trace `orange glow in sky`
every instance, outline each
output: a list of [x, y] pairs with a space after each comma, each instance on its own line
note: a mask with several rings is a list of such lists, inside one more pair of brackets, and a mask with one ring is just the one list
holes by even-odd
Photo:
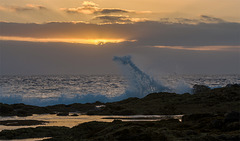
[[74, 43], [89, 44], [98, 45], [102, 45], [108, 43], [118, 43], [127, 41], [134, 42], [135, 40], [118, 39], [80, 39], [74, 38], [76, 39], [68, 38], [38, 38], [22, 37], [6, 36], [0, 36], [0, 40], [18, 41], [22, 41], [35, 42], [59, 42]]
[[162, 48], [172, 49], [185, 50], [200, 51], [213, 51], [226, 50], [230, 48], [236, 48], [240, 49], [240, 46], [205, 46], [191, 47], [187, 48], [182, 46], [155, 46], [153, 47]]

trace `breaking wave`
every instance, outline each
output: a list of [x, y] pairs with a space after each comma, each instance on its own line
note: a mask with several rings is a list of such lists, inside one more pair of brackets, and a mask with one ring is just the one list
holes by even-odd
[[157, 92], [168, 92], [172, 91], [171, 89], [165, 86], [160, 82], [155, 81], [154, 79], [142, 71], [132, 62], [131, 57], [132, 56], [125, 56], [121, 57], [115, 56], [113, 59], [114, 61], [118, 63], [124, 75], [127, 79], [129, 83], [128, 87], [126, 91], [126, 95], [130, 97], [134, 96], [135, 97], [143, 97], [150, 93]]

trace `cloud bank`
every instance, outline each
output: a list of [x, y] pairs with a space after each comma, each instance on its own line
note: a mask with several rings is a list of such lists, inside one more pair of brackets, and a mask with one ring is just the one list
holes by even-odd
[[130, 18], [129, 16], [119, 15], [99, 15], [101, 16], [96, 16], [93, 20], [93, 21], [97, 21], [97, 23], [108, 24], [129, 24], [139, 22], [143, 22], [149, 20], [146, 18]]
[[[115, 39], [136, 40], [136, 44], [148, 46], [240, 46], [239, 36], [240, 30], [240, 24], [238, 23], [223, 22], [219, 23], [209, 23], [189, 24], [185, 24], [175, 23], [169, 24], [160, 22], [146, 21], [144, 22], [140, 22], [125, 24], [108, 24], [100, 25], [96, 24], [76, 23], [66, 23], [56, 22], [41, 24], [27, 23], [29, 24], [21, 23], [13, 23], [1, 22], [0, 25], [1, 29], [0, 36], [5, 37], [4, 40], [7, 40], [6, 37], [19, 37], [40, 38], [81, 39]], [[123, 16], [102, 16], [97, 18], [106, 22], [129, 22], [132, 20], [127, 17]]]
[[41, 5], [28, 4], [24, 6], [0, 6], [0, 11], [4, 11], [15, 12], [19, 12], [34, 11], [47, 10], [47, 9], [46, 7]]
[[174, 23], [187, 24], [192, 24], [207, 23], [223, 23], [228, 21], [223, 20], [223, 19], [210, 16], [204, 15], [200, 15], [200, 17], [198, 18], [193, 19], [185, 18], [161, 18], [160, 21], [164, 23], [170, 24]]

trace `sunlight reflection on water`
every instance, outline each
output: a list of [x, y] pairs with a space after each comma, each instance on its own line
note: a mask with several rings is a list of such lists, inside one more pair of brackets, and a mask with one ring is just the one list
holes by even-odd
[[[7, 129], [9, 130], [12, 129], [27, 128], [31, 127], [46, 126], [63, 126], [70, 127], [70, 128], [79, 124], [92, 121], [109, 122], [111, 122], [116, 119], [118, 119], [124, 121], [155, 121], [165, 119], [177, 119], [181, 120], [182, 116], [183, 115], [143, 115], [123, 116], [107, 116], [89, 115], [69, 116], [58, 116], [54, 114], [44, 114], [40, 115], [34, 114], [33, 116], [23, 117], [11, 116], [13, 117], [1, 117], [1, 121], [8, 120], [39, 120], [46, 121], [50, 122], [45, 124], [45, 125], [24, 126], [6, 126], [0, 125], [0, 131]], [[75, 113], [71, 113], [70, 115], [74, 114]]]

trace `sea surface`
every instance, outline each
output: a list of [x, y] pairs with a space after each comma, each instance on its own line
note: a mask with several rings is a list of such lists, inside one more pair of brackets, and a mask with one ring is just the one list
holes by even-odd
[[[125, 98], [134, 96], [138, 97], [142, 97], [152, 92], [158, 91], [167, 91], [172, 92], [183, 93], [187, 92], [191, 93], [191, 89], [193, 85], [197, 84], [206, 85], [212, 88], [222, 87], [228, 84], [232, 84], [236, 83], [240, 84], [240, 74], [224, 75], [188, 75], [171, 74], [167, 75], [152, 78], [152, 77], [140, 79], [135, 79], [137, 77], [130, 77], [118, 75], [46, 75], [24, 76], [17, 75], [13, 76], [0, 76], [0, 102], [5, 103], [11, 104], [16, 103], [22, 103], [41, 106], [57, 104], [85, 103], [90, 102], [100, 101], [104, 102], [121, 100]], [[159, 84], [159, 86], [169, 89], [152, 89], [152, 83], [148, 82], [150, 79]], [[131, 80], [133, 79], [136, 81]]]

